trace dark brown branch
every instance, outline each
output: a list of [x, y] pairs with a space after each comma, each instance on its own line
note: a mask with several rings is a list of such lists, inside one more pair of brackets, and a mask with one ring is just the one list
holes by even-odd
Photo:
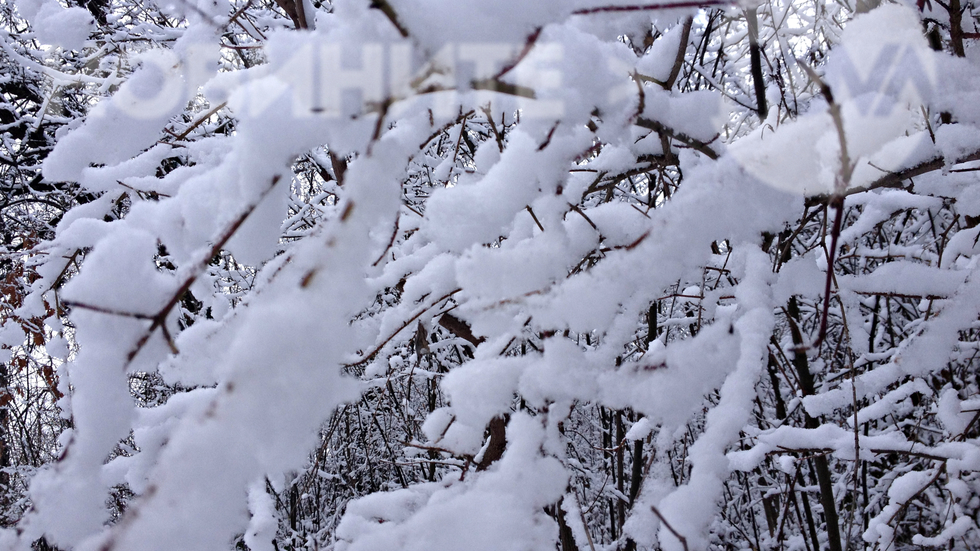
[[[844, 193], [845, 196], [881, 188], [892, 188], [903, 187], [903, 182], [922, 175], [942, 169], [946, 162], [944, 158], [940, 156], [897, 172], [892, 172], [865, 186], [858, 186], [847, 189]], [[808, 206], [829, 203], [831, 196], [826, 194], [810, 196], [806, 202]], [[980, 149], [957, 159], [952, 164], [958, 164], [980, 160]]]
[[[300, 11], [302, 8], [301, 0], [275, 0], [275, 2], [290, 18], [293, 22], [296, 29], [303, 29], [307, 28], [305, 19], [300, 19]], [[299, 3], [299, 9], [297, 9], [297, 3]]]
[[768, 114], [768, 107], [767, 103], [765, 82], [761, 64], [761, 58], [760, 47], [758, 39], [759, 31], [757, 12], [757, 8], [752, 8], [745, 11], [747, 24], [750, 49], [750, 64], [751, 70], [757, 102], [757, 111], [761, 119], [765, 119]]
[[665, 90], [670, 90], [673, 86], [680, 73], [682, 67], [690, 37], [690, 34], [694, 18], [690, 16], [684, 21], [681, 33], [681, 37], [674, 63], [666, 81], [661, 84]]
[[964, 38], [964, 32], [962, 27], [963, 9], [959, 0], [950, 0], [948, 8], [945, 6], [949, 14], [950, 26], [950, 38], [952, 50], [957, 57], [965, 57]]
[[530, 52], [540, 36], [543, 27], [536, 27], [534, 31], [527, 37], [525, 44], [522, 50], [513, 61], [502, 68], [493, 78], [493, 80], [498, 80], [516, 67]]
[[[876, 455], [898, 454], [913, 457], [917, 457], [937, 461], [946, 461], [950, 458], [922, 452], [916, 452], [904, 449], [893, 449], [871, 448], [868, 450]], [[800, 448], [798, 447], [790, 448], [778, 445], [778, 449], [770, 452], [766, 455], [777, 455], [787, 453], [792, 453], [820, 455], [828, 455], [836, 451], [831, 448]]]
[[657, 121], [640, 117], [635, 123], [638, 126], [652, 130], [677, 141], [703, 154], [713, 160], [717, 160], [720, 156], [707, 143], [700, 141], [668, 127]]
[[484, 112], [484, 113], [490, 126], [496, 142], [498, 146], [499, 152], [503, 153], [504, 150], [503, 137], [498, 130], [492, 115], [490, 108], [490, 104], [480, 109]]
[[373, 0], [370, 6], [371, 8], [380, 10], [398, 31], [403, 38], [408, 38], [410, 35], [408, 31], [400, 22], [397, 14], [389, 3], [385, 0]]
[[389, 241], [387, 245], [377, 259], [377, 260], [372, 263], [372, 266], [377, 266], [385, 257], [393, 245], [395, 241], [398, 234], [399, 227], [400, 221], [400, 215], [396, 217], [396, 218], [392, 234]]
[[438, 137], [453, 126], [462, 122], [466, 119], [472, 116], [476, 112], [473, 110], [461, 114], [454, 120], [446, 124], [438, 130], [430, 135], [417, 149], [422, 150], [433, 140]]
[[474, 81], [470, 84], [474, 90], [482, 90], [496, 92], [514, 96], [532, 99], [536, 99], [536, 95], [534, 90], [528, 87], [509, 83], [498, 80], [495, 78], [489, 78]]
[[491, 420], [488, 427], [489, 435], [489, 442], [483, 455], [476, 467], [476, 471], [481, 471], [485, 470], [493, 463], [502, 457], [506, 447], [507, 442], [506, 437], [506, 425], [510, 416], [504, 413], [504, 415], [495, 417]]
[[688, 546], [686, 538], [676, 531], [670, 524], [662, 515], [657, 508], [651, 505], [650, 507], [652, 511], [661, 521], [666, 528], [679, 540], [683, 547], [684, 551], [688, 551]]
[[276, 175], [267, 189], [263, 191], [259, 198], [242, 213], [219, 237], [206, 254], [199, 259], [190, 274], [159, 312], [153, 316], [151, 325], [137, 342], [133, 349], [128, 353], [126, 362], [127, 366], [143, 348], [155, 330], [161, 327], [166, 321], [167, 316], [206, 268], [210, 262], [222, 249], [227, 242], [237, 231], [248, 217], [280, 180], [282, 176]]
[[155, 318], [154, 315], [132, 312], [123, 311], [76, 301], [65, 300], [61, 303], [68, 307], [84, 309], [104, 314], [146, 320], [151, 320]]
[[429, 306], [422, 309], [405, 322], [405, 323], [393, 332], [371, 351], [362, 358], [350, 363], [344, 365], [349, 368], [361, 365], [371, 360], [393, 339], [402, 331], [414, 322], [427, 311], [463, 289], [457, 288], [441, 297], [435, 301]]
[[827, 255], [828, 257], [827, 275], [825, 285], [824, 297], [820, 327], [817, 339], [811, 346], [813, 348], [818, 348], [825, 338], [827, 333], [830, 301], [834, 273], [833, 268], [840, 233], [843, 220], [844, 210], [844, 197], [838, 194], [833, 194], [831, 198], [829, 206], [835, 208], [835, 215], [834, 222], [831, 234], [831, 245]]
[[569, 206], [571, 210], [579, 214], [595, 231], [599, 231], [595, 223], [576, 205], [569, 203]]
[[[828, 461], [826, 455], [819, 455], [813, 458], [814, 469], [820, 490], [820, 500], [824, 510], [828, 540], [829, 551], [842, 551], [840, 537], [839, 520]], [[801, 389], [804, 396], [815, 395], [815, 385], [813, 376], [808, 363], [808, 359], [799, 324], [801, 320], [799, 308], [795, 296], [791, 296], [787, 308], [792, 339], [797, 350], [792, 361], [798, 373]], [[814, 429], [820, 426], [819, 420], [812, 417], [804, 411], [804, 424], [807, 429]]]
[[452, 333], [456, 336], [462, 338], [477, 347], [486, 340], [484, 337], [477, 337], [473, 334], [470, 326], [467, 322], [448, 313], [444, 313], [438, 321], [438, 324]]
[[540, 231], [544, 232], [545, 230], [544, 228], [535, 214], [531, 207], [529, 205], [525, 207], [526, 209], [529, 213]]
[[612, 6], [605, 6], [576, 10], [572, 12], [572, 15], [588, 15], [600, 13], [630, 12], [643, 11], [652, 11], [674, 9], [713, 6], [731, 5], [735, 2], [720, 0], [706, 0], [702, 1], [690, 1], [668, 2], [657, 4], [651, 4]]

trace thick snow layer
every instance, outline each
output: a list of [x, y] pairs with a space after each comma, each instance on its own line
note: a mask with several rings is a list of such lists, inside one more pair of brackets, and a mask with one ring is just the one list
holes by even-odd
[[[976, 442], [964, 440], [979, 404], [950, 383], [935, 388], [954, 356], [975, 352], [975, 342], [964, 342], [980, 314], [976, 224], [980, 203], [974, 171], [958, 163], [980, 149], [980, 111], [970, 104], [956, 122], [933, 128], [950, 97], [975, 104], [975, 62], [950, 63], [926, 44], [919, 15], [909, 6], [888, 4], [858, 16], [824, 38], [834, 44], [817, 74], [833, 91], [833, 104], [803, 83], [798, 114], [787, 116], [776, 82], [768, 82], [773, 111], [765, 121], [745, 107], [746, 63], [725, 64], [726, 85], [684, 76], [696, 92], [660, 86], [674, 65], [689, 8], [662, 11], [622, 1], [485, 2], [433, 0], [334, 1], [329, 14], [305, 2], [313, 30], [270, 29], [256, 66], [233, 71], [227, 57], [242, 52], [213, 30], [228, 4], [201, 2], [168, 8], [189, 14], [161, 48], [148, 48], [130, 61], [137, 67], [119, 88], [61, 135], [40, 168], [46, 182], [74, 182], [93, 198], [62, 215], [54, 239], [40, 247], [19, 319], [52, 318], [46, 352], [57, 357], [61, 409], [72, 425], [60, 438], [60, 458], [34, 475], [20, 535], [0, 531], [0, 549], [26, 548], [41, 535], [62, 549], [222, 550], [241, 538], [251, 550], [271, 549], [281, 522], [275, 498], [318, 446], [329, 456], [320, 431], [333, 414], [400, 380], [432, 382], [426, 411], [408, 399], [391, 403], [415, 433], [384, 444], [411, 459], [433, 460], [444, 476], [347, 501], [331, 544], [339, 551], [414, 549], [550, 549], [559, 536], [559, 512], [580, 549], [590, 546], [595, 514], [571, 482], [586, 469], [567, 445], [573, 410], [600, 407], [627, 418], [613, 451], [645, 449], [635, 495], [596, 480], [595, 503], [631, 503], [619, 542], [674, 551], [711, 547], [729, 479], [771, 463], [779, 477], [798, 474], [807, 460], [789, 454], [829, 453], [838, 482], [845, 463], [899, 452], [943, 462], [950, 493], [974, 495], [960, 475], [980, 469]], [[86, 10], [42, 0], [17, 0], [39, 41], [67, 48], [86, 48], [93, 20]], [[893, 473], [864, 537], [885, 547], [894, 535], [893, 517], [941, 472], [935, 467]], [[927, 401], [936, 442], [917, 441], [888, 419], [920, 398]], [[157, 377], [176, 391], [157, 404], [136, 401], [130, 376]], [[492, 446], [486, 429], [493, 419], [507, 419], [504, 455], [483, 471], [475, 466]], [[110, 89], [117, 80], [67, 74], [23, 63], [60, 87], [75, 82]], [[921, 545], [946, 545], [973, 529], [959, 512]], [[900, 307], [915, 315], [883, 351], [880, 322]], [[339, 83], [362, 85], [357, 101], [320, 104], [314, 96]], [[0, 360], [9, 361], [31, 328], [4, 322]], [[849, 213], [832, 252], [832, 210], [821, 196], [837, 193]], [[104, 504], [121, 484], [136, 494], [116, 523]], [[803, 347], [797, 347], [787, 309], [793, 296], [804, 306]], [[819, 388], [804, 392], [793, 360], [806, 354]], [[654, 25], [671, 27], [642, 55], [632, 49]], [[827, 286], [831, 334], [817, 336]], [[839, 416], [846, 421], [805, 428], [797, 419]], [[371, 81], [376, 61], [399, 74]], [[497, 91], [472, 89], [503, 72]], [[777, 390], [788, 414], [771, 418]], [[899, 239], [877, 234], [900, 219]], [[854, 422], [887, 426], [863, 435]], [[959, 68], [953, 82], [936, 81], [950, 67]], [[910, 182], [893, 175], [925, 166]], [[239, 21], [249, 38], [261, 24]], [[338, 43], [360, 53], [336, 57]], [[787, 37], [762, 36], [770, 48]], [[668, 455], [683, 440], [683, 458]], [[705, 52], [727, 47], [705, 40]], [[804, 12], [788, 26], [809, 24]]]
[[30, 21], [37, 38], [42, 42], [67, 49], [81, 49], [95, 27], [94, 21], [90, 13], [82, 7], [64, 7], [55, 0], [18, 0], [16, 4], [19, 12]]

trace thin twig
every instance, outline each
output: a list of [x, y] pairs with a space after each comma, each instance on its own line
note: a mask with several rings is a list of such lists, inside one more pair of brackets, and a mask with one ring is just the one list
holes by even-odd
[[688, 546], [686, 538], [675, 530], [670, 524], [663, 516], [655, 506], [651, 505], [650, 507], [652, 511], [661, 521], [666, 528], [679, 540], [683, 547], [684, 551], [688, 551]]
[[719, 159], [719, 154], [712, 149], [708, 144], [704, 142], [672, 129], [657, 121], [641, 117], [636, 120], [635, 125], [652, 130], [682, 143], [714, 160]]
[[133, 348], [127, 355], [126, 368], [132, 362], [136, 355], [140, 352], [155, 330], [164, 324], [169, 313], [179, 302], [197, 279], [204, 271], [210, 262], [222, 249], [227, 242], [237, 231], [248, 217], [281, 179], [281, 175], [276, 175], [267, 189], [263, 191], [259, 198], [252, 204], [235, 220], [231, 223], [210, 248], [206, 254], [201, 257], [193, 267], [190, 274], [157, 314], [153, 316], [151, 325], [144, 333]]
[[388, 336], [370, 352], [360, 359], [343, 365], [348, 368], [362, 365], [371, 360], [393, 339], [402, 331], [424, 314], [424, 313], [462, 290], [460, 287], [444, 295], [435, 301], [429, 306], [422, 309], [410, 318]]

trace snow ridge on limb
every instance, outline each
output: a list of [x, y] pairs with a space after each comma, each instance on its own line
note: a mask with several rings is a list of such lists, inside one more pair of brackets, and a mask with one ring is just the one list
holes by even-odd
[[[741, 431], [749, 419], [756, 393], [756, 384], [766, 360], [769, 336], [775, 323], [772, 297], [769, 289], [773, 276], [768, 256], [759, 251], [746, 248], [742, 254], [745, 270], [735, 294], [745, 311], [733, 323], [732, 329], [739, 340], [739, 355], [732, 370], [719, 390], [719, 403], [706, 414], [704, 431], [690, 448], [692, 467], [689, 482], [669, 494], [658, 503], [650, 505], [658, 508], [662, 517], [673, 529], [662, 526], [659, 537], [660, 544], [666, 548], [676, 550], [707, 546], [707, 531], [715, 513], [703, 503], [722, 500], [722, 484], [731, 472], [725, 452], [738, 438]], [[686, 541], [683, 545], [675, 533], [683, 534]]]

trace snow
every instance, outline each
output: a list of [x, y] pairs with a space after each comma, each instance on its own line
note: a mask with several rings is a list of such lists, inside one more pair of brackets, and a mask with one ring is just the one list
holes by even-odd
[[[828, 61], [823, 78], [833, 91], [834, 101], [840, 106], [849, 159], [856, 164], [855, 177], [844, 186], [862, 186], [881, 176], [881, 171], [912, 164], [922, 158], [923, 135], [915, 133], [919, 106], [931, 100], [936, 84], [937, 54], [929, 50], [922, 36], [918, 16], [907, 7], [887, 5], [868, 13], [856, 16], [843, 31], [840, 45]], [[839, 179], [841, 153], [838, 132], [828, 109], [816, 109], [792, 122], [784, 122], [774, 129], [765, 124], [732, 146], [731, 153], [748, 173], [777, 188], [808, 195], [827, 194], [835, 191]], [[943, 151], [955, 152], [947, 145]]]
[[[674, 529], [686, 535], [689, 545], [700, 547], [706, 544], [706, 533], [711, 520], [710, 509], [702, 506], [700, 502], [713, 502], [722, 499], [722, 480], [728, 476], [729, 462], [725, 455], [725, 449], [732, 444], [739, 427], [745, 423], [750, 413], [755, 392], [755, 384], [765, 360], [768, 337], [773, 323], [768, 282], [771, 275], [768, 265], [768, 258], [759, 251], [746, 258], [746, 278], [755, 285], [742, 284], [737, 292], [745, 302], [747, 310], [734, 325], [741, 340], [740, 349], [733, 372], [725, 381], [720, 390], [720, 401], [706, 416], [704, 432], [692, 446], [689, 454], [692, 467], [689, 482], [675, 490], [660, 502], [659, 509]], [[661, 527], [660, 541], [667, 549], [682, 549], [681, 542], [671, 535], [667, 527]]]
[[[629, 419], [621, 449], [643, 446], [642, 485], [620, 533], [644, 548], [683, 549], [675, 530], [692, 550], [713, 546], [729, 479], [764, 468], [771, 479], [811, 468], [797, 453], [829, 452], [837, 482], [857, 456], [924, 454], [884, 478], [864, 538], [885, 547], [897, 535], [893, 516], [940, 472], [931, 457], [946, 461], [944, 484], [966, 502], [980, 455], [967, 433], [978, 403], [948, 366], [970, 353], [980, 307], [975, 228], [963, 228], [980, 210], [975, 174], [950, 170], [979, 148], [980, 111], [934, 129], [932, 113], [948, 88], [962, 100], [975, 75], [936, 82], [949, 63], [923, 40], [920, 17], [909, 6], [886, 5], [849, 20], [818, 71], [834, 90], [854, 174], [842, 181], [840, 137], [828, 104], [809, 89], [797, 117], [776, 106], [765, 122], [739, 106], [742, 65], [725, 65], [729, 89], [670, 90], [631, 78], [634, 72], [663, 80], [673, 64], [686, 11], [576, 16], [574, 9], [609, 6], [595, 2], [497, 3], [388, 0], [411, 39], [404, 40], [387, 15], [361, 1], [337, 0], [330, 15], [306, 3], [315, 31], [270, 30], [257, 67], [233, 71], [212, 25], [228, 5], [196, 5], [168, 47], [146, 49], [130, 60], [139, 67], [80, 124], [59, 135], [41, 170], [47, 182], [71, 181], [99, 197], [67, 211], [35, 262], [39, 273], [18, 315], [31, 320], [55, 301], [71, 313], [43, 345], [57, 363], [62, 410], [73, 427], [62, 434], [63, 457], [33, 475], [22, 536], [0, 531], [0, 548], [25, 547], [44, 534], [56, 546], [84, 550], [224, 549], [239, 536], [250, 549], [274, 549], [282, 513], [268, 487], [280, 493], [325, 445], [321, 430], [337, 411], [403, 380], [433, 381], [439, 391], [426, 409], [389, 391], [412, 435], [390, 441], [391, 461], [437, 461], [439, 477], [358, 496], [336, 512], [335, 549], [543, 549], [555, 547], [561, 510], [579, 547], [593, 545], [597, 513], [578, 494], [580, 477], [601, 471], [572, 454], [572, 424], [601, 424], [580, 410], [602, 407]], [[67, 48], [86, 48], [94, 20], [86, 10], [40, 0], [17, 0], [39, 41]], [[318, 113], [310, 89], [360, 79], [398, 93], [388, 112], [360, 101]], [[425, 94], [390, 74], [374, 79], [375, 61], [404, 54], [416, 70], [438, 60], [448, 71], [422, 80], [459, 88]], [[535, 87], [538, 104], [453, 79], [494, 76], [535, 34], [540, 42], [504, 81]], [[793, 351], [785, 307], [793, 296], [804, 306], [804, 341], [815, 343], [828, 276], [833, 294], [825, 346]], [[898, 189], [857, 189], [941, 156], [946, 166]], [[919, 399], [936, 440], [916, 440], [891, 422]], [[846, 192], [847, 218], [830, 266], [829, 208], [819, 196]], [[158, 404], [135, 401], [130, 375], [158, 376], [175, 390]], [[945, 545], [975, 529], [959, 511], [934, 534], [913, 536], [918, 545]], [[489, 445], [486, 426], [495, 418], [507, 418], [505, 451], [487, 470], [475, 470]], [[227, 100], [214, 117], [232, 117], [223, 134], [207, 125], [178, 140], [171, 132]], [[788, 358], [805, 353], [819, 384], [816, 393], [804, 396]], [[674, 25], [639, 56], [619, 36], [636, 42], [653, 22]], [[136, 494], [115, 524], [105, 503], [119, 484]], [[20, 346], [27, 337], [23, 326], [4, 323], [3, 346]], [[662, 306], [661, 334], [647, 335], [652, 304]], [[773, 418], [774, 383], [788, 406], [789, 418]], [[630, 502], [623, 489], [610, 486], [590, 497]], [[482, 342], [439, 323], [450, 312]], [[315, 58], [341, 43], [360, 54]], [[669, 128], [672, 138], [638, 124], [640, 117]], [[317, 477], [342, 486], [346, 475], [317, 470]], [[414, 180], [429, 180], [424, 196], [407, 193]], [[883, 319], [900, 333], [882, 346]], [[184, 306], [188, 289], [202, 305], [200, 313]], [[314, 177], [295, 168], [310, 161], [322, 168]], [[174, 157], [183, 165], [165, 174], [157, 168]], [[413, 343], [420, 327], [439, 342]], [[817, 428], [802, 428], [803, 413], [821, 421]], [[34, 67], [60, 86], [69, 78]], [[786, 263], [775, 247], [790, 239]], [[333, 158], [347, 163], [342, 182]], [[382, 99], [365, 88], [361, 99]]]
[[249, 489], [249, 510], [251, 517], [244, 538], [245, 543], [252, 551], [268, 551], [276, 548], [273, 545], [278, 527], [275, 511], [275, 504], [273, 499], [267, 492], [263, 481], [252, 483]]
[[16, 4], [19, 12], [30, 21], [37, 37], [41, 42], [71, 50], [81, 49], [95, 27], [95, 22], [88, 11], [80, 7], [64, 7], [55, 0], [18, 0]]
[[493, 417], [508, 412], [525, 362], [514, 358], [500, 358], [496, 359], [470, 362], [467, 366], [453, 371], [444, 378], [442, 385], [449, 396], [455, 421], [440, 443], [457, 452], [475, 454], [483, 442], [483, 430]]
[[[507, 426], [507, 450], [497, 466], [484, 473], [471, 473], [464, 482], [451, 478], [389, 493], [376, 494], [352, 503], [337, 532], [339, 550], [352, 551], [371, 549], [414, 550], [448, 550], [463, 547], [478, 550], [510, 550], [549, 547], [557, 536], [557, 525], [542, 509], [562, 496], [567, 480], [561, 464], [554, 458], [541, 457], [538, 451], [545, 433], [539, 421], [524, 414], [514, 414]], [[468, 521], [475, 518], [481, 519], [477, 524]]]
[[647, 418], [642, 418], [630, 427], [625, 436], [625, 439], [630, 441], [639, 440], [647, 437], [652, 431], [654, 427]]

